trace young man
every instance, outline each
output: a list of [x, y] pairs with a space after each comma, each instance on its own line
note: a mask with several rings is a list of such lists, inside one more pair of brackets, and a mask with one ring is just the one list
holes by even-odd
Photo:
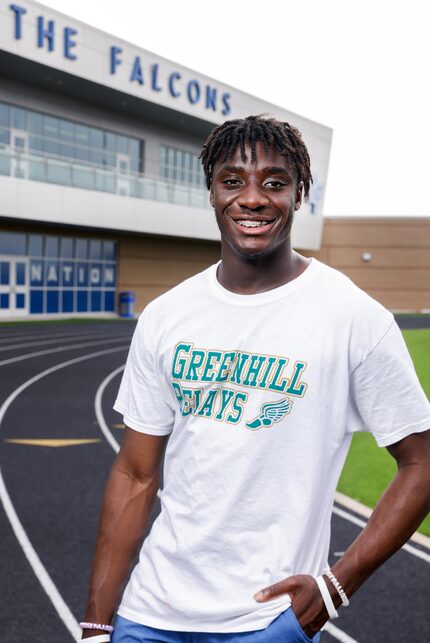
[[[123, 414], [126, 427], [123, 445], [113, 466], [105, 493], [85, 621], [108, 626], [113, 616], [132, 561], [144, 533], [160, 482], [159, 464], [168, 438], [160, 513], [142, 547], [139, 560], [124, 592], [112, 639], [114, 643], [145, 641], [204, 643], [318, 641], [320, 628], [369, 576], [410, 537], [430, 508], [430, 406], [421, 388], [393, 315], [336, 270], [292, 251], [290, 233], [294, 215], [307, 195], [312, 180], [308, 153], [297, 129], [278, 120], [252, 116], [215, 127], [203, 148], [202, 161], [222, 241], [222, 262], [186, 281], [149, 304], [139, 319], [115, 408]], [[326, 572], [330, 533], [330, 519], [335, 489], [354, 431], [369, 430], [397, 461], [398, 471], [363, 531], [331, 569]], [[84, 639], [95, 635], [94, 643], [109, 639], [102, 629], [84, 629]]]

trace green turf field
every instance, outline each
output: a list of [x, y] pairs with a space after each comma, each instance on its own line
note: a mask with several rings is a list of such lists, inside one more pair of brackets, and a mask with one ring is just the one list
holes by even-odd
[[[372, 435], [364, 433], [354, 435], [347, 459], [338, 487], [340, 491], [370, 507], [374, 507], [383, 491], [394, 476], [396, 471], [396, 463], [386, 449], [378, 447]], [[412, 358], [421, 383], [430, 400], [430, 329], [421, 329], [419, 330], [404, 330], [403, 334]], [[430, 514], [418, 530], [430, 537]]]

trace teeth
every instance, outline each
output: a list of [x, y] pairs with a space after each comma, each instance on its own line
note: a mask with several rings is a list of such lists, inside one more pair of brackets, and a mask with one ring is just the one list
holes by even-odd
[[240, 220], [236, 222], [243, 227], [261, 227], [267, 225], [271, 223], [271, 221], [254, 221], [244, 220]]

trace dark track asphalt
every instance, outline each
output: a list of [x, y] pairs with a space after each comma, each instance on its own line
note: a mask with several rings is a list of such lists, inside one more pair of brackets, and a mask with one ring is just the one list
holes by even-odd
[[[0, 426], [0, 467], [14, 508], [35, 550], [76, 620], [80, 620], [84, 607], [102, 494], [114, 453], [101, 432], [94, 412], [94, 399], [100, 383], [125, 361], [134, 323], [101, 322], [89, 324], [54, 324], [11, 326], [0, 326], [0, 405], [22, 384], [39, 373], [62, 362], [91, 353], [122, 347], [122, 349], [69, 365], [40, 379], [24, 390], [9, 407]], [[402, 549], [380, 569], [353, 597], [351, 607], [341, 611], [341, 617], [333, 624], [361, 643], [409, 643], [415, 641], [430, 641], [429, 602], [429, 564]], [[1, 549], [0, 554], [0, 641], [6, 643], [71, 643], [73, 639], [61, 620], [30, 566], [0, 504]], [[344, 551], [361, 529], [340, 516], [333, 515], [331, 556], [334, 563], [337, 552]], [[101, 440], [94, 444], [54, 448], [6, 443], [7, 438], [92, 438]], [[105, 389], [102, 403], [105, 420], [117, 440], [121, 440], [121, 429], [115, 427], [122, 420], [111, 408], [122, 375], [118, 374]], [[4, 360], [54, 348], [68, 349], [1, 365]], [[44, 344], [4, 350], [8, 346], [37, 341]], [[323, 632], [322, 643], [329, 643], [337, 639]], [[88, 346], [70, 349], [66, 347], [82, 343]], [[158, 514], [158, 503], [154, 508], [153, 517]]]

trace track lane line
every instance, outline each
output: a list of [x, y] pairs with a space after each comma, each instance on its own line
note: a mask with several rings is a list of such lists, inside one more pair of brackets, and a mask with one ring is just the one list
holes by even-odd
[[[29, 347], [36, 346], [46, 345], [64, 342], [65, 338], [62, 338], [55, 339], [49, 339], [38, 341], [34, 341], [18, 344], [14, 344], [10, 346], [0, 346], [0, 352]], [[84, 339], [93, 339], [101, 338], [101, 333], [93, 334], [85, 334], [77, 336], [75, 338]], [[120, 335], [113, 333], [115, 334], [103, 335], [103, 339], [109, 339], [115, 337], [127, 338], [129, 335]]]
[[[18, 356], [4, 360], [0, 361], [0, 366], [6, 365], [14, 363], [35, 357], [62, 352], [69, 350], [94, 346], [107, 343], [104, 339], [98, 341], [76, 344], [68, 346], [49, 349], [43, 351], [39, 351]], [[114, 339], [110, 340], [111, 342], [122, 341], [128, 339], [128, 335]], [[128, 349], [130, 345], [128, 342]]]
[[[32, 569], [65, 626], [76, 641], [82, 633], [77, 621], [68, 607], [32, 545], [16, 512], [6, 487], [0, 467], [0, 499], [2, 503], [7, 517], [14, 533]], [[86, 360], [116, 352], [128, 350], [129, 344], [117, 347], [106, 349], [68, 360], [44, 370], [34, 376], [15, 389], [8, 397], [0, 408], [0, 428], [6, 413], [10, 406], [21, 393], [37, 381], [58, 370]]]
[[[102, 402], [103, 394], [107, 386], [115, 376], [125, 368], [125, 364], [112, 371], [103, 381], [102, 381], [97, 390], [94, 403], [96, 416], [98, 423], [103, 434], [115, 452], [118, 453], [120, 446], [108, 426], [105, 420], [102, 408]], [[322, 631], [327, 631], [330, 635], [341, 643], [357, 643], [359, 642], [341, 630], [330, 622], [327, 622], [322, 629]], [[157, 496], [160, 497], [161, 490], [157, 490]]]

